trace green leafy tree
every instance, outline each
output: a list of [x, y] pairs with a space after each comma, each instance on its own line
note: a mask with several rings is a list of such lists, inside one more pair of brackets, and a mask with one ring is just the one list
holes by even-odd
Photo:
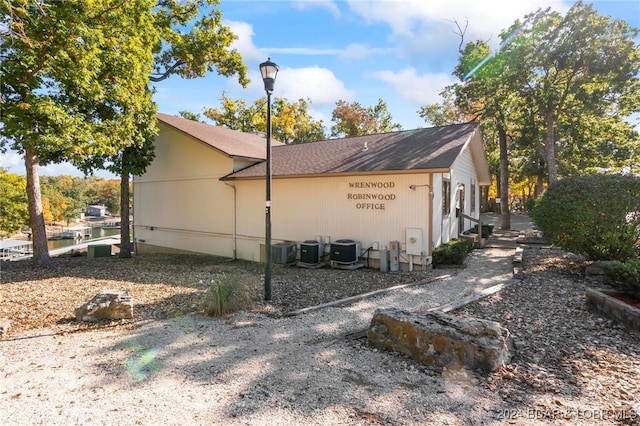
[[[259, 131], [257, 128], [259, 125], [259, 114], [265, 106], [266, 102], [261, 104], [259, 100], [250, 105], [245, 101], [241, 99], [233, 100], [226, 95], [226, 92], [222, 92], [220, 99], [221, 103], [221, 108], [206, 108], [203, 113], [205, 117], [214, 122], [216, 125], [243, 132]], [[261, 131], [266, 131], [266, 126]]]
[[180, 117], [194, 121], [200, 122], [204, 122], [200, 114], [185, 110], [182, 110], [178, 113]]
[[[177, 76], [188, 79], [204, 77], [207, 73], [214, 72], [226, 77], [237, 76], [239, 83], [245, 88], [248, 84], [247, 70], [238, 51], [230, 46], [237, 38], [230, 28], [222, 23], [222, 12], [215, 7], [220, 4], [219, 0], [189, 0], [178, 2], [171, 0], [159, 0], [153, 12], [154, 29], [160, 36], [154, 47], [154, 69], [149, 78], [152, 83], [160, 82], [172, 76]], [[123, 224], [128, 223], [131, 205], [130, 194], [130, 175], [142, 175], [154, 159], [153, 138], [155, 131], [155, 120], [144, 120], [139, 121], [139, 131], [142, 141], [136, 144], [132, 144], [110, 159], [109, 170], [121, 175], [121, 203], [120, 207]], [[130, 226], [122, 226], [120, 258], [131, 258], [130, 245], [123, 243], [130, 241]]]
[[154, 26], [161, 37], [154, 48], [154, 71], [150, 76], [151, 82], [160, 82], [174, 75], [189, 79], [200, 78], [211, 72], [227, 77], [237, 76], [239, 83], [245, 88], [248, 84], [247, 70], [238, 51], [230, 47], [237, 37], [228, 26], [224, 25], [222, 13], [216, 6], [220, 5], [220, 0], [186, 0], [177, 2], [173, 0], [159, 0], [154, 10]]
[[101, 178], [93, 177], [84, 178], [65, 175], [59, 176], [43, 176], [41, 179], [41, 189], [43, 198], [47, 198], [52, 215], [54, 220], [59, 221], [63, 220], [70, 221], [79, 218], [82, 212], [91, 204], [98, 200], [97, 191], [105, 180]]
[[[277, 140], [286, 144], [294, 144], [318, 141], [326, 138], [322, 121], [317, 121], [311, 118], [308, 112], [308, 108], [311, 103], [308, 99], [300, 99], [296, 102], [288, 102], [282, 98], [276, 98], [273, 103], [272, 122], [272, 127], [273, 137]], [[262, 120], [257, 123], [261, 129], [264, 122], [264, 129], [266, 133], [266, 113], [259, 116]]]
[[[638, 135], [625, 119], [631, 113], [640, 109], [640, 93], [637, 76], [640, 70], [639, 51], [633, 40], [638, 34], [638, 30], [630, 28], [626, 23], [597, 15], [590, 6], [577, 2], [565, 16], [547, 10], [528, 15], [524, 26], [518, 21], [500, 35], [503, 41], [500, 51], [493, 55], [485, 42], [467, 43], [454, 74], [464, 82], [455, 85], [455, 105], [467, 114], [481, 120], [485, 134], [495, 130], [499, 142], [500, 164], [499, 196], [505, 200], [511, 168], [520, 180], [537, 179], [536, 193], [541, 193], [544, 180], [555, 181], [559, 171], [566, 176], [597, 171], [629, 170], [638, 162]], [[502, 209], [502, 228], [507, 226], [508, 212]], [[435, 108], [430, 114], [442, 113]]]
[[442, 98], [442, 103], [439, 103], [422, 106], [418, 111], [418, 115], [425, 120], [426, 123], [436, 127], [449, 125], [466, 123], [470, 121], [471, 117], [467, 116], [455, 103], [456, 97], [455, 90], [455, 86], [446, 86], [440, 94]]
[[120, 215], [120, 181], [113, 179], [99, 179], [93, 178], [90, 183], [89, 190], [86, 196], [90, 204], [101, 204], [105, 206], [112, 215]]
[[[275, 98], [272, 105], [272, 135], [274, 139], [286, 144], [292, 144], [318, 141], [326, 138], [322, 122], [314, 120], [309, 114], [308, 110], [311, 100], [300, 99], [296, 102], [288, 102], [282, 98]], [[231, 129], [246, 132], [261, 132], [266, 133], [266, 99], [259, 99], [250, 105], [240, 99], [233, 101], [223, 92], [221, 98], [222, 108], [206, 108], [203, 114], [217, 125], [224, 126]]]
[[[68, 210], [69, 206], [72, 201], [69, 197], [64, 194], [64, 186], [59, 184], [61, 180], [60, 180], [55, 177], [42, 176], [41, 179], [41, 192], [43, 200], [46, 200], [47, 207], [43, 207], [43, 211], [48, 211], [50, 215], [50, 218], [44, 218], [46, 223], [53, 221], [61, 221], [65, 219], [65, 214]], [[66, 176], [70, 180], [71, 176]]]
[[0, 235], [5, 236], [10, 236], [14, 234], [24, 226], [29, 223], [28, 208], [28, 203], [26, 195], [26, 178], [22, 176], [10, 173], [0, 167]]
[[587, 111], [569, 115], [559, 120], [556, 133], [564, 136], [556, 142], [557, 147], [558, 173], [563, 176], [569, 176], [602, 172], [617, 173], [633, 170], [635, 165], [640, 164], [640, 135], [631, 125], [628, 121], [606, 114], [597, 116]]
[[[498, 143], [499, 172], [498, 191], [500, 199], [501, 229], [510, 229], [509, 182], [509, 156], [508, 145], [509, 133], [513, 132], [512, 116], [518, 109], [518, 100], [513, 95], [512, 83], [517, 79], [512, 73], [510, 65], [510, 56], [500, 52], [489, 61], [473, 76], [464, 83], [455, 85], [456, 101], [457, 106], [469, 117], [483, 122], [483, 129], [496, 135]], [[474, 67], [490, 55], [491, 51], [485, 42], [467, 43], [462, 53], [454, 74], [463, 80]], [[500, 34], [504, 41], [521, 24], [517, 22], [507, 33]]]
[[527, 75], [519, 84], [519, 93], [543, 123], [545, 132], [544, 153], [550, 184], [558, 179], [557, 150], [566, 148], [559, 141], [575, 144], [567, 132], [571, 127], [564, 127], [564, 133], [556, 133], [563, 121], [571, 122], [573, 117], [580, 115], [597, 118], [614, 117], [619, 120], [640, 109], [639, 95], [640, 91], [640, 48], [634, 41], [640, 30], [629, 27], [626, 22], [597, 14], [591, 6], [578, 0], [564, 16], [554, 12], [545, 12], [532, 28], [523, 32], [523, 37], [526, 41], [507, 51], [515, 60], [511, 63], [519, 68], [518, 75]]
[[334, 124], [331, 128], [331, 136], [336, 137], [344, 136], [349, 137], [390, 132], [396, 130], [401, 130], [402, 126], [398, 123], [394, 123], [391, 115], [388, 110], [386, 103], [380, 98], [375, 106], [366, 108], [357, 102], [354, 102], [350, 104], [343, 100], [336, 101], [336, 107], [333, 111], [331, 120]]
[[0, 89], [3, 106], [2, 123], [4, 132], [1, 141], [2, 150], [8, 146], [23, 155], [27, 174], [27, 193], [33, 242], [33, 263], [37, 266], [47, 266], [50, 260], [47, 245], [38, 166], [64, 161], [82, 165], [89, 159], [114, 155], [125, 147], [140, 142], [139, 121], [153, 121], [154, 111], [148, 83], [153, 67], [152, 50], [158, 39], [151, 13], [154, 3], [149, 0], [135, 0], [127, 1], [101, 0], [90, 3], [70, 0], [33, 2], [17, 1], [0, 3], [1, 21], [9, 30], [9, 36], [0, 40]]

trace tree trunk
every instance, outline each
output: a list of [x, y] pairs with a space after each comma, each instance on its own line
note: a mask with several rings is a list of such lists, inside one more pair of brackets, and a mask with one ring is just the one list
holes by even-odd
[[42, 200], [38, 168], [39, 166], [39, 160], [32, 148], [25, 148], [25, 161], [27, 184], [27, 193], [28, 201], [29, 221], [32, 233], [33, 256], [32, 259], [33, 266], [38, 267], [46, 267], [50, 266], [51, 260], [48, 249], [47, 240], [46, 229], [43, 212]]
[[489, 205], [489, 187], [487, 186], [482, 186], [480, 187], [481, 199], [481, 212], [486, 212], [490, 209], [488, 207]]
[[129, 205], [130, 198], [129, 183], [129, 176], [128, 172], [123, 172], [121, 175], [120, 191], [121, 195], [120, 205], [121, 215], [121, 228], [120, 237], [121, 235], [120, 251], [119, 258], [131, 258], [131, 242], [129, 216], [130, 216]]
[[546, 124], [546, 134], [545, 139], [546, 153], [547, 157], [546, 159], [548, 171], [548, 180], [549, 184], [556, 182], [558, 178], [557, 173], [557, 168], [555, 154], [555, 145], [554, 124], [555, 122], [553, 113], [547, 113], [545, 118]]
[[540, 195], [541, 195], [544, 189], [544, 180], [545, 176], [544, 169], [544, 163], [540, 160], [537, 174], [537, 178], [535, 187], [534, 192], [534, 197], [536, 198]]
[[510, 221], [509, 196], [509, 169], [507, 149], [507, 136], [506, 131], [501, 125], [498, 129], [500, 153], [500, 185], [499, 194], [501, 201], [501, 229], [508, 230], [511, 228]]

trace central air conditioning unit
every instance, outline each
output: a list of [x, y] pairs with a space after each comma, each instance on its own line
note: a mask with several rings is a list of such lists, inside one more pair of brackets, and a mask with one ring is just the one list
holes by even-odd
[[349, 239], [341, 239], [331, 243], [330, 260], [337, 263], [348, 264], [356, 263], [359, 259], [361, 248], [360, 243]]
[[296, 259], [296, 243], [283, 242], [272, 245], [272, 258], [274, 263], [283, 264], [288, 264], [295, 263]]
[[312, 265], [318, 264], [321, 262], [323, 253], [323, 244], [317, 241], [313, 240], [307, 240], [300, 244], [300, 262]]

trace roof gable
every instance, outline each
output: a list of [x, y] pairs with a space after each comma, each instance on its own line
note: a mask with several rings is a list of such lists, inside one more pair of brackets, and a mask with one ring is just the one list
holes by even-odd
[[[479, 123], [464, 124], [420, 129], [321, 141], [317, 142], [273, 147], [272, 156], [272, 176], [322, 175], [417, 170], [449, 169], [462, 150], [479, 128]], [[237, 179], [263, 177], [266, 173], [266, 164], [262, 162], [227, 176], [225, 179]]]
[[[157, 118], [160, 122], [164, 123], [204, 143], [213, 147], [231, 157], [240, 157], [258, 159], [266, 159], [266, 139], [260, 135], [232, 130], [227, 128], [199, 122], [166, 114], [158, 113]], [[273, 141], [273, 145], [283, 145], [279, 142]]]

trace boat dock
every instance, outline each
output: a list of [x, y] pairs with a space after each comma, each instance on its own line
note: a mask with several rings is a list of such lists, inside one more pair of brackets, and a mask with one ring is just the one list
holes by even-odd
[[0, 242], [0, 260], [13, 260], [14, 258], [18, 258], [30, 256], [32, 253], [32, 242], [27, 240], [7, 239], [2, 239]]
[[77, 239], [90, 238], [92, 231], [92, 227], [88, 226], [76, 226], [72, 227], [67, 227], [63, 228], [61, 232], [59, 232], [47, 237], [51, 240], [70, 239]]

